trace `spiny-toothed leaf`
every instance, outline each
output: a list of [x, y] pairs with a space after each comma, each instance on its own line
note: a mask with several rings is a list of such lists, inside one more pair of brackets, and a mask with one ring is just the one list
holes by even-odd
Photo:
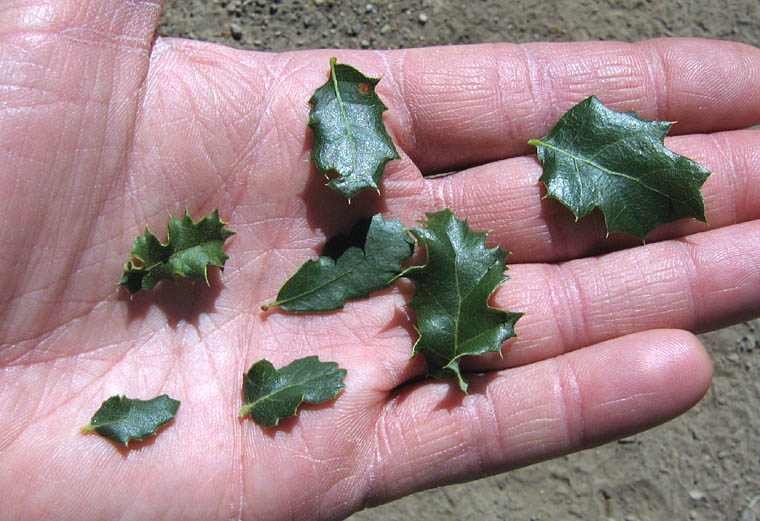
[[225, 228], [226, 223], [219, 219], [218, 209], [195, 224], [187, 212], [181, 220], [171, 217], [168, 226], [168, 238], [166, 244], [161, 243], [157, 237], [146, 227], [145, 235], [136, 237], [131, 254], [133, 258], [126, 262], [120, 284], [126, 287], [131, 295], [142, 289], [151, 290], [159, 280], [174, 279], [178, 276], [189, 278], [202, 278], [208, 285], [207, 268], [209, 264], [223, 268], [228, 257], [223, 250], [223, 242], [235, 233]]
[[314, 141], [312, 157], [320, 171], [326, 175], [333, 172], [338, 176], [328, 182], [329, 186], [345, 195], [349, 200], [362, 190], [369, 189], [378, 190], [379, 183], [386, 164], [390, 160], [400, 158], [382, 120], [382, 114], [387, 108], [374, 91], [379, 79], [366, 76], [349, 65], [338, 64], [333, 57], [330, 61], [330, 79], [316, 90], [309, 101], [312, 106], [308, 125], [314, 131]]
[[86, 432], [94, 431], [102, 436], [127, 447], [131, 439], [141, 440], [148, 436], [156, 434], [158, 429], [169, 422], [174, 418], [180, 403], [166, 395], [161, 395], [150, 400], [129, 399], [124, 396], [113, 396], [104, 401], [92, 418], [90, 424], [81, 429]]
[[240, 411], [241, 418], [249, 414], [256, 423], [265, 427], [276, 426], [281, 419], [295, 415], [299, 406], [303, 403], [318, 404], [334, 399], [345, 388], [344, 379], [347, 371], [339, 368], [336, 362], [320, 362], [317, 356], [310, 356], [292, 362], [278, 370], [268, 361], [264, 359], [257, 362], [244, 374], [243, 391], [246, 404]]
[[664, 139], [672, 123], [642, 119], [632, 112], [624, 113], [616, 112], [604, 106], [597, 98], [592, 96], [578, 104], [565, 114], [546, 137], [528, 142], [537, 147], [538, 158], [545, 168], [540, 180], [547, 188], [547, 196], [557, 199], [570, 209], [577, 218], [586, 216], [596, 207], [600, 208], [604, 215], [608, 233], [626, 232], [643, 240], [649, 232], [661, 224], [692, 216], [706, 223], [704, 203], [700, 188], [711, 173], [698, 164], [665, 148]]
[[357, 223], [352, 232], [354, 247], [349, 241], [345, 250], [336, 255], [333, 245], [345, 238], [339, 236], [327, 242], [323, 256], [316, 260], [309, 260], [283, 285], [275, 301], [262, 308], [266, 309], [276, 306], [291, 312], [324, 312], [342, 308], [346, 300], [364, 298], [375, 292], [388, 287], [392, 279], [401, 272], [401, 264], [411, 256], [414, 242], [399, 220], [386, 221], [378, 213], [370, 221], [364, 220]]
[[449, 209], [429, 214], [423, 227], [411, 230], [428, 254], [425, 265], [411, 267], [401, 275], [414, 280], [416, 293], [409, 304], [417, 313], [419, 337], [414, 346], [414, 353], [425, 357], [430, 375], [437, 378], [457, 378], [460, 387], [465, 393], [468, 385], [460, 373], [459, 362], [462, 357], [500, 351], [502, 344], [515, 335], [513, 327], [522, 314], [494, 308], [488, 305], [489, 298], [498, 286], [508, 278], [504, 273], [507, 252], [499, 248], [487, 249], [486, 244], [486, 232], [473, 232], [464, 220], [459, 221]]

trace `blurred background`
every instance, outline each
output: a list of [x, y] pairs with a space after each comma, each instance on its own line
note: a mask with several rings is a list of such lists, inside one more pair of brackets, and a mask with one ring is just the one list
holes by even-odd
[[[701, 336], [716, 364], [713, 384], [701, 404], [678, 419], [649, 431], [599, 448], [478, 481], [426, 491], [352, 516], [350, 521], [432, 520], [619, 520], [715, 520], [760, 521], [760, 321], [754, 321]], [[760, 2], [756, 0], [713, 1], [699, 0], [610, 0], [484, 1], [422, 0], [408, 1], [286, 0], [168, 0], [159, 28], [160, 35], [199, 39], [244, 49], [274, 51], [325, 48], [382, 49], [490, 42], [567, 41], [594, 39], [634, 41], [645, 38], [687, 36], [725, 39], [760, 45]]]

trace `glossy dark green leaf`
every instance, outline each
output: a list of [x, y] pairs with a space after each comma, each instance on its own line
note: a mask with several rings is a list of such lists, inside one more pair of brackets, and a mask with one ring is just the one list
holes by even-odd
[[156, 434], [158, 429], [172, 420], [177, 412], [180, 402], [165, 395], [161, 395], [150, 400], [129, 399], [124, 396], [113, 396], [107, 399], [93, 416], [89, 425], [81, 429], [86, 432], [93, 430], [102, 436], [127, 447], [130, 440], [141, 440], [148, 436]]
[[278, 370], [266, 359], [257, 362], [244, 374], [243, 391], [246, 404], [240, 411], [241, 417], [249, 414], [256, 423], [266, 427], [276, 426], [281, 419], [295, 415], [301, 403], [319, 404], [333, 399], [345, 389], [344, 379], [347, 371], [339, 368], [336, 362], [320, 362], [317, 356], [310, 356], [292, 362]]
[[161, 243], [157, 237], [146, 228], [145, 235], [136, 237], [131, 254], [133, 258], [127, 261], [120, 282], [132, 295], [142, 289], [151, 290], [159, 280], [174, 279], [178, 276], [189, 278], [201, 278], [208, 284], [207, 269], [209, 264], [222, 268], [228, 258], [223, 249], [223, 242], [235, 233], [224, 228], [226, 224], [219, 219], [218, 209], [195, 224], [186, 211], [182, 220], [171, 217], [168, 226], [168, 239], [166, 244]]
[[472, 232], [465, 220], [459, 221], [449, 209], [428, 214], [424, 227], [412, 229], [420, 245], [425, 247], [428, 259], [424, 265], [410, 268], [402, 274], [415, 282], [415, 295], [409, 304], [417, 313], [419, 337], [414, 347], [415, 354], [421, 353], [425, 357], [430, 375], [437, 378], [457, 378], [461, 389], [466, 392], [467, 384], [460, 372], [459, 363], [462, 356], [499, 352], [504, 342], [515, 335], [513, 327], [522, 314], [494, 308], [488, 305], [489, 298], [498, 286], [508, 278], [504, 273], [507, 252], [498, 248], [486, 248], [486, 233]]
[[556, 198], [565, 205], [579, 218], [587, 215], [598, 206], [604, 215], [608, 233], [625, 232], [643, 239], [652, 230], [660, 224], [690, 217], [706, 222], [704, 203], [700, 187], [711, 173], [698, 164], [665, 148], [664, 139], [673, 123], [641, 119], [634, 112], [620, 113], [607, 108], [593, 95], [569, 110], [546, 137], [528, 142], [538, 148], [538, 157], [545, 169], [540, 180], [546, 185], [549, 197]]
[[309, 101], [312, 106], [308, 125], [314, 131], [314, 141], [312, 157], [320, 171], [327, 176], [333, 172], [338, 176], [327, 182], [329, 186], [345, 195], [349, 200], [362, 190], [370, 189], [377, 190], [387, 161], [400, 158], [383, 124], [382, 114], [387, 108], [374, 91], [379, 79], [368, 77], [349, 65], [338, 64], [333, 57], [330, 61], [330, 79], [316, 90]]
[[[317, 260], [309, 260], [285, 283], [279, 292], [275, 301], [267, 305], [264, 309], [276, 306], [291, 312], [323, 312], [342, 308], [346, 300], [363, 298], [390, 285], [391, 280], [401, 272], [401, 264], [411, 256], [414, 242], [407, 231], [398, 220], [385, 221], [379, 214], [372, 218], [361, 243], [361, 247], [355, 246], [348, 247], [336, 258], [324, 255]], [[332, 245], [336, 242], [333, 238], [326, 246], [324, 253], [328, 253]], [[364, 223], [360, 221], [354, 229], [361, 228]]]

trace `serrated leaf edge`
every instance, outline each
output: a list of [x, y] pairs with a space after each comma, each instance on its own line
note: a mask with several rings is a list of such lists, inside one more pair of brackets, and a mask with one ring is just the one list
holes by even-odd
[[[191, 217], [187, 208], [186, 209], [182, 219], [178, 219], [169, 214], [169, 222], [167, 225], [167, 242], [164, 243], [146, 226], [144, 234], [136, 238], [135, 242], [141, 238], [149, 236], [156, 240], [163, 247], [167, 247], [171, 242], [171, 225], [172, 221], [181, 221], [188, 220], [193, 227], [206, 219], [212, 217], [218, 221], [221, 226], [222, 243], [232, 236], [236, 235], [236, 232], [225, 228], [228, 222], [222, 221], [219, 217], [219, 210], [215, 209], [212, 213], [201, 218], [198, 222], [194, 222]], [[142, 264], [144, 260], [139, 254], [135, 253], [136, 246], [133, 245], [133, 249], [130, 253], [130, 258], [124, 265], [124, 272], [148, 272], [163, 263], [156, 263], [149, 266]], [[220, 263], [209, 261], [204, 264], [203, 273], [203, 279], [207, 286], [211, 286], [208, 277], [208, 265], [218, 266], [223, 272], [226, 261], [231, 257], [223, 250]], [[164, 263], [180, 254], [187, 252], [199, 247], [199, 244], [190, 248], [175, 252], [170, 255]], [[187, 279], [186, 272], [180, 271], [173, 274], [172, 280], [176, 280], [177, 275]], [[133, 259], [138, 259], [141, 263], [139, 266], [133, 263]], [[124, 286], [123, 274], [121, 281], [116, 286]], [[138, 292], [130, 293], [130, 299]]]
[[[579, 160], [610, 175], [617, 175], [637, 183], [651, 191], [671, 200], [675, 200], [670, 196], [643, 183], [636, 179], [618, 172], [614, 172], [597, 164], [575, 156], [563, 150], [540, 139], [529, 139], [528, 144], [537, 148], [537, 155], [542, 166], [542, 174], [539, 180], [546, 187], [547, 192], [544, 198], [551, 198], [556, 200], [573, 213], [576, 222], [587, 215], [600, 206], [595, 205], [585, 214], [576, 213], [574, 209], [568, 205], [552, 190], [544, 179], [546, 174], [543, 168], [543, 152], [539, 147], [549, 148], [571, 158], [575, 161]], [[712, 173], [694, 160], [676, 153], [664, 145], [664, 140], [672, 127], [677, 122], [669, 121], [652, 120], [641, 117], [634, 111], [618, 112], [608, 107], [595, 95], [592, 95], [570, 108], [562, 117], [575, 108], [586, 102], [599, 107], [609, 113], [629, 115], [644, 123], [658, 126], [662, 133], [657, 139], [649, 137], [662, 147], [664, 153], [682, 157], [702, 168], [707, 174], [705, 181]], [[608, 217], [605, 212], [601, 212], [605, 223], [606, 237], [615, 232], [627, 233], [640, 239], [642, 243], [646, 243], [646, 237], [653, 229], [648, 231], [642, 236], [635, 235], [628, 231], [609, 226]], [[703, 210], [700, 216], [694, 218], [707, 224], [704, 198], [700, 189], [699, 195]], [[605, 148], [626, 140], [622, 138], [606, 145]], [[546, 138], [553, 132], [554, 128], [552, 128]]]
[[[466, 353], [454, 356], [442, 369], [450, 369], [454, 374], [462, 391], [467, 395], [468, 384], [462, 375], [459, 366], [459, 360], [465, 356], [479, 356]], [[463, 224], [469, 233], [479, 237], [485, 242], [489, 231], [476, 232], [470, 228], [466, 217], [460, 220], [456, 216], [448, 207], [438, 212], [426, 212], [427, 220], [416, 220], [426, 229], [431, 215], [447, 211], [455, 221]], [[487, 297], [486, 302], [487, 309], [512, 315], [516, 315], [515, 322], [525, 314], [522, 312], [513, 312], [491, 306], [487, 303], [499, 287], [511, 277], [502, 272], [501, 279]], [[416, 348], [423, 337], [419, 329], [415, 324], [414, 328], [417, 333], [418, 337], [413, 346], [413, 350], [410, 360], [423, 353]], [[411, 266], [395, 277], [393, 280], [400, 278], [413, 271], [424, 269], [428, 264], [428, 258], [423, 265]], [[417, 240], [418, 246], [423, 246], [427, 249], [427, 239], [419, 236], [414, 232], [415, 228], [407, 229]], [[497, 246], [493, 248], [486, 248], [487, 253], [494, 253], [503, 252], [505, 257], [512, 253]], [[498, 264], [503, 266], [504, 271], [508, 270], [506, 263], [496, 261], [489, 270]], [[486, 352], [498, 353], [502, 357], [501, 344], [495, 349]], [[517, 337], [516, 332], [504, 341]], [[458, 314], [456, 322], [458, 329], [459, 317]]]

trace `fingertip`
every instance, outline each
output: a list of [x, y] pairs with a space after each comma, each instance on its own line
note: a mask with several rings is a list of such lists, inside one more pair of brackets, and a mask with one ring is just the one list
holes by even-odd
[[592, 359], [584, 349], [568, 355], [568, 364], [572, 367], [580, 386], [582, 404], [579, 418], [583, 425], [584, 436], [579, 445], [583, 447], [593, 446], [651, 428], [676, 417], [693, 407], [704, 395], [709, 387], [713, 371], [712, 362], [700, 340], [688, 331], [660, 329], [636, 333], [587, 348], [595, 352]]
[[[709, 388], [713, 373], [713, 365], [710, 356], [702, 343], [696, 335], [684, 330], [657, 330], [650, 332], [659, 336], [661, 361], [652, 360], [652, 367], [648, 369], [651, 374], [660, 376], [660, 386], [664, 389], [673, 389], [675, 398], [681, 398], [673, 403], [673, 408], [671, 417], [682, 413], [694, 406], [702, 398]], [[681, 411], [677, 410], [678, 405], [682, 406]]]

